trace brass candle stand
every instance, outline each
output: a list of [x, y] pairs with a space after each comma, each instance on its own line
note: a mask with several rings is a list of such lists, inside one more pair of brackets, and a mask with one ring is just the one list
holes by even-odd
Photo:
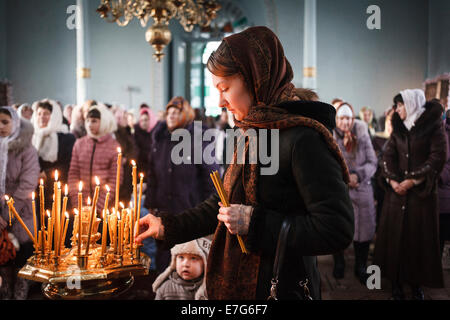
[[115, 249], [115, 242], [110, 245], [102, 256], [102, 246], [96, 242], [102, 237], [97, 230], [101, 220], [96, 218], [93, 224], [88, 253], [85, 252], [87, 247], [89, 223], [89, 207], [82, 209], [81, 255], [78, 254], [78, 219], [74, 220], [74, 231], [71, 238], [71, 248], [67, 248], [62, 244], [59, 257], [55, 255], [55, 250], [49, 251], [46, 247], [44, 255], [41, 246], [28, 260], [26, 264], [17, 274], [21, 277], [33, 281], [42, 282], [42, 290], [45, 296], [51, 299], [106, 299], [117, 296], [125, 292], [133, 285], [135, 276], [147, 275], [150, 259], [146, 256], [140, 257], [139, 248], [124, 244], [118, 255]]

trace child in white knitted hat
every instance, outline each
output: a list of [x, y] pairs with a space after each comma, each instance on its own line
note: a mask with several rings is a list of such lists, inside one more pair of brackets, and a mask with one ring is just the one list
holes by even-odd
[[201, 238], [192, 241], [176, 245], [171, 250], [172, 258], [171, 263], [167, 269], [157, 277], [152, 286], [153, 290], [156, 294], [155, 300], [207, 300], [205, 279], [205, 275], [207, 260], [207, 256], [209, 252], [211, 241], [205, 238]]

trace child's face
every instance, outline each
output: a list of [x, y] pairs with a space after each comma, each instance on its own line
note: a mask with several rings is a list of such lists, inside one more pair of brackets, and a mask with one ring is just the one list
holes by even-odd
[[100, 119], [94, 118], [88, 118], [87, 121], [87, 125], [90, 131], [93, 135], [97, 135], [99, 134], [100, 124]]
[[195, 279], [199, 277], [203, 274], [204, 269], [204, 265], [203, 260], [200, 256], [191, 254], [179, 254], [176, 258], [176, 270], [178, 274], [182, 279], [186, 280], [190, 280]]

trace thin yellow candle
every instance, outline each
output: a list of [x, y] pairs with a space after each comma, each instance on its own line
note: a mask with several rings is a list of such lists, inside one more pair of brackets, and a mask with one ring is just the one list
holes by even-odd
[[81, 242], [82, 224], [82, 214], [81, 216], [82, 208], [82, 190], [83, 184], [80, 180], [79, 184], [78, 201], [78, 245], [78, 256], [81, 256], [81, 246], [82, 240]]
[[[141, 172], [140, 177], [139, 191], [138, 206], [137, 213], [137, 217], [136, 221], [138, 222], [140, 219], [141, 204], [143, 189], [143, 182], [144, 176]], [[134, 235], [134, 232], [133, 233]]]
[[135, 219], [137, 212], [137, 169], [136, 162], [133, 160], [131, 160], [132, 168], [132, 177], [133, 195], [134, 210], [133, 215], [133, 220]]
[[118, 246], [117, 252], [120, 256], [121, 254], [121, 250], [122, 238], [121, 234], [122, 235], [121, 231], [122, 229], [122, 222], [119, 212], [118, 215], [118, 227], [117, 248]]
[[[38, 236], [37, 233], [37, 219], [36, 214], [35, 197], [35, 192], [32, 192], [32, 205], [33, 221], [34, 233], [34, 237], [36, 240]], [[35, 249], [38, 250], [38, 248]]]
[[50, 254], [52, 250], [53, 234], [53, 229], [52, 218], [50, 213], [47, 209], [48, 223], [48, 249]]
[[107, 211], [106, 206], [103, 210], [103, 221], [102, 240], [102, 247], [101, 254], [102, 256], [105, 255], [106, 251], [107, 237]]
[[65, 221], [63, 230], [63, 235], [60, 242], [60, 250], [63, 246], [64, 248], [65, 237], [66, 239], [68, 225], [69, 221], [69, 216], [68, 212], [65, 212]]
[[107, 185], [105, 185], [105, 189], [107, 190], [107, 193], [105, 198], [104, 209], [108, 209], [109, 202], [110, 192], [110, 187]]
[[95, 212], [98, 199], [99, 195], [100, 186], [100, 182], [98, 178], [99, 177], [95, 177], [96, 182], [96, 186], [94, 194], [94, 197], [92, 205], [90, 214], [90, 218], [88, 230], [88, 235], [86, 249], [85, 253], [87, 256], [89, 252], [91, 233], [92, 235], [92, 229]]
[[38, 245], [41, 250], [41, 252], [43, 255], [45, 251], [44, 246], [43, 239], [43, 235], [42, 230], [39, 230], [38, 235]]
[[43, 179], [40, 179], [39, 193], [40, 199], [40, 216], [41, 230], [44, 230], [45, 226], [45, 209], [44, 190], [44, 183]]
[[122, 162], [122, 158], [121, 147], [117, 148], [118, 155], [117, 162], [117, 168], [116, 181], [115, 200], [115, 204], [114, 209], [115, 207], [115, 212], [118, 212], [119, 201], [119, 197], [120, 179], [120, 174]]
[[61, 216], [61, 182], [58, 181], [57, 186], [58, 186], [56, 198], [56, 204], [55, 209], [56, 213], [55, 226], [56, 231], [55, 232], [55, 254], [58, 258], [59, 257], [60, 253], [60, 244], [62, 233], [62, 229], [61, 225], [63, 222], [63, 220]]
[[31, 233], [28, 228], [23, 221], [19, 215], [14, 207], [14, 203], [13, 198], [9, 198], [6, 194], [5, 197], [7, 204], [11, 211], [22, 226], [30, 238], [33, 242], [35, 246], [36, 249], [37, 247], [37, 245], [36, 240]]
[[66, 184], [64, 188], [64, 194], [62, 210], [61, 212], [64, 213], [67, 211], [68, 193], [68, 185]]

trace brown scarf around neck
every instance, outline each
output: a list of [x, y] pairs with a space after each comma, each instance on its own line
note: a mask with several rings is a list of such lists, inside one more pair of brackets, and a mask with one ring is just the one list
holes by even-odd
[[[291, 114], [275, 105], [283, 101], [299, 100], [295, 94], [294, 86], [291, 82], [293, 78], [292, 68], [284, 55], [282, 46], [275, 34], [266, 27], [253, 27], [224, 39], [218, 50], [230, 49], [233, 60], [239, 67], [247, 85], [256, 101], [255, 106], [251, 107], [246, 117], [241, 121], [235, 121], [236, 125], [244, 131], [251, 128], [258, 129], [284, 129], [297, 126], [303, 126], [313, 128], [319, 132], [342, 167], [345, 182], [349, 182], [349, 173], [342, 155], [330, 131], [318, 121], [309, 118]], [[217, 226], [208, 259], [206, 277], [208, 299], [215, 300], [225, 299], [242, 300], [256, 299], [260, 260], [260, 252], [251, 252], [247, 255], [242, 253], [236, 236], [229, 233], [225, 225], [221, 221]], [[229, 165], [224, 176], [224, 186], [229, 197], [230, 204], [242, 204], [255, 207], [258, 203], [257, 190], [259, 171], [259, 165], [249, 163], [249, 141], [245, 141], [245, 164], [238, 164], [237, 157], [237, 149], [234, 150], [233, 163]], [[244, 243], [247, 236], [242, 236]]]

